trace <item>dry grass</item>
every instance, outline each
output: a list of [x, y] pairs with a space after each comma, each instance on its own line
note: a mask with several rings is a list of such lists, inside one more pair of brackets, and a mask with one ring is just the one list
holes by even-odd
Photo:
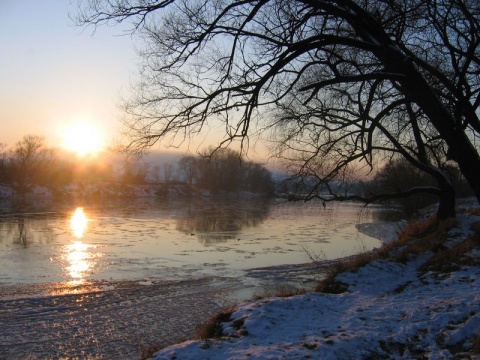
[[480, 221], [472, 225], [473, 234], [467, 239], [448, 249], [444, 249], [438, 252], [419, 269], [425, 272], [429, 271], [438, 272], [449, 272], [457, 270], [463, 265], [476, 266], [480, 266], [480, 259], [468, 256], [469, 253], [474, 249], [480, 246]]
[[223, 330], [221, 323], [229, 321], [232, 314], [234, 310], [233, 306], [225, 309], [218, 313], [205, 323], [200, 324], [196, 326], [195, 330], [196, 334], [196, 338], [200, 340], [205, 340], [215, 338], [221, 338]]
[[435, 216], [426, 220], [413, 222], [402, 233], [399, 238], [392, 246], [399, 249], [396, 253], [392, 260], [403, 263], [407, 262], [411, 255], [415, 255], [429, 251], [436, 253], [445, 249], [444, 243], [447, 239], [447, 234], [450, 229], [457, 225], [456, 219], [450, 219], [438, 221]]
[[344, 292], [348, 290], [348, 286], [336, 280], [336, 276], [341, 273], [348, 271], [354, 272], [373, 261], [381, 259], [390, 258], [394, 261], [402, 262], [403, 263], [407, 262], [411, 255], [429, 251], [437, 253], [445, 248], [443, 245], [447, 237], [448, 230], [456, 225], [456, 219], [450, 219], [439, 222], [435, 216], [426, 220], [421, 220], [410, 223], [408, 227], [402, 232], [398, 240], [376, 251], [362, 253], [339, 262], [333, 266], [327, 271], [327, 275], [316, 287], [315, 291], [319, 292], [336, 294]]
[[266, 290], [263, 293], [254, 295], [252, 300], [258, 300], [266, 298], [277, 297], [285, 298], [288, 297], [305, 294], [307, 289], [302, 288], [298, 288], [290, 284], [283, 284], [274, 287], [274, 288]]
[[358, 254], [350, 257], [343, 261], [340, 261], [327, 270], [327, 276], [316, 286], [315, 291], [318, 292], [336, 294], [342, 293], [348, 290], [348, 286], [345, 284], [335, 279], [338, 274], [348, 271], [354, 272], [371, 262], [382, 257], [382, 252], [377, 251], [375, 252], [367, 252]]
[[348, 289], [348, 285], [342, 282], [335, 279], [335, 276], [328, 276], [324, 279], [316, 286], [315, 291], [317, 292], [331, 294], [340, 294], [346, 292]]
[[142, 346], [141, 349], [141, 358], [139, 359], [144, 360], [151, 359], [155, 353], [159, 351], [165, 347], [166, 346], [155, 344], [147, 347]]

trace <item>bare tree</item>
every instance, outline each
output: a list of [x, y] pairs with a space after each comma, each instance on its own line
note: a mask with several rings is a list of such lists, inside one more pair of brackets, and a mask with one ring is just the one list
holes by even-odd
[[230, 149], [215, 149], [210, 147], [200, 151], [199, 155], [195, 156], [189, 155], [182, 157], [179, 162], [178, 168], [184, 179], [191, 187], [194, 183], [199, 188], [205, 189], [215, 194], [220, 193], [235, 193], [241, 191], [248, 191], [256, 193], [269, 194], [273, 193], [273, 183], [271, 173], [260, 164], [243, 159], [241, 153]]
[[6, 152], [7, 145], [2, 143], [0, 143], [0, 183], [4, 183], [8, 182], [8, 167], [9, 163], [7, 151]]
[[156, 164], [157, 165], [152, 166], [150, 170], [150, 178], [153, 183], [159, 183], [161, 178], [160, 173], [161, 168], [160, 165]]
[[46, 146], [46, 138], [34, 135], [26, 135], [19, 141], [15, 145], [11, 153], [11, 170], [13, 186], [20, 192], [25, 192], [29, 190], [32, 184], [45, 182], [52, 163], [55, 158], [55, 151]]
[[179, 160], [178, 165], [178, 170], [181, 176], [191, 187], [197, 179], [198, 175], [197, 161], [195, 157], [191, 155], [185, 155]]
[[162, 165], [164, 177], [164, 181], [167, 183], [172, 181], [175, 171], [175, 167], [173, 164], [169, 163], [165, 163]]
[[143, 184], [147, 183], [147, 179], [150, 168], [150, 165], [142, 161], [136, 157], [132, 157], [126, 156], [121, 159], [121, 168], [120, 181], [127, 184]]
[[81, 4], [80, 24], [97, 24], [131, 20], [132, 28], [146, 40], [142, 78], [134, 98], [125, 105], [131, 138], [126, 148], [142, 149], [170, 136], [180, 140], [199, 132], [211, 121], [222, 121], [226, 132], [219, 148], [237, 140], [247, 149], [249, 136], [268, 130], [279, 136], [280, 144], [276, 149], [279, 155], [287, 158], [302, 146], [294, 159], [300, 161], [298, 171], [308, 170], [318, 178], [317, 185], [328, 186], [328, 179], [338, 176], [355, 161], [372, 169], [381, 158], [399, 154], [437, 179], [438, 187], [429, 189], [443, 195], [441, 218], [454, 215], [454, 200], [450, 183], [442, 172], [443, 165], [453, 159], [480, 201], [480, 159], [477, 143], [480, 126], [480, 3], [476, 0], [260, 0], [181, 1], [87, 0]]

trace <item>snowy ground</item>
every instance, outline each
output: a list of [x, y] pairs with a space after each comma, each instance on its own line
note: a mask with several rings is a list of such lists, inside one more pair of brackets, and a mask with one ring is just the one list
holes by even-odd
[[[248, 302], [236, 307], [228, 321], [223, 323], [223, 338], [211, 340], [189, 341], [163, 349], [155, 355], [156, 359], [361, 359], [427, 358], [432, 359], [480, 359], [480, 355], [471, 355], [472, 339], [480, 340], [480, 246], [467, 255], [478, 265], [464, 266], [457, 269], [439, 273], [418, 271], [419, 266], [434, 254], [424, 253], [411, 258], [405, 264], [383, 260], [377, 260], [355, 272], [347, 272], [339, 275], [336, 279], [348, 285], [348, 291], [339, 295], [314, 293], [286, 298], [274, 298]], [[480, 221], [479, 217], [459, 216], [459, 225], [449, 231], [449, 246], [468, 237], [471, 223]]]

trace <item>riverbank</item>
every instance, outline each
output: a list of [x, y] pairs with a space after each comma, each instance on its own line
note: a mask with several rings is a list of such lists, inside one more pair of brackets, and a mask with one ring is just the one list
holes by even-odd
[[430, 239], [435, 245], [434, 251], [418, 251], [404, 255], [405, 249], [418, 245], [414, 238], [407, 243], [392, 245], [386, 258], [375, 260], [357, 270], [342, 272], [335, 277], [338, 293], [312, 293], [285, 298], [272, 298], [247, 302], [228, 311], [217, 324], [221, 335], [214, 339], [192, 340], [166, 348], [155, 354], [154, 359], [303, 359], [307, 358], [326, 359], [350, 358], [355, 359], [408, 359], [415, 358], [444, 359], [480, 359], [480, 216], [459, 215], [457, 223], [448, 228], [444, 241], [437, 242], [439, 234]]

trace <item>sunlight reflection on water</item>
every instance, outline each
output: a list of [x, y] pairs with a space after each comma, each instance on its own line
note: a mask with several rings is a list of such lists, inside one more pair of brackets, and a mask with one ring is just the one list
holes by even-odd
[[88, 219], [82, 207], [77, 207], [74, 212], [70, 220], [70, 225], [73, 235], [77, 238], [82, 238], [87, 228], [88, 224]]
[[66, 259], [69, 265], [65, 268], [67, 269], [71, 277], [78, 280], [82, 280], [87, 273], [89, 269], [93, 267], [93, 256], [86, 251], [90, 248], [94, 248], [94, 246], [83, 243], [79, 241], [76, 241], [72, 244], [66, 245]]
[[[75, 240], [71, 244], [64, 245], [64, 251], [65, 255], [61, 258], [63, 260], [65, 272], [73, 279], [67, 282], [68, 287], [75, 288], [83, 283], [85, 279], [90, 273], [95, 264], [95, 256], [88, 250], [95, 249], [96, 245], [87, 244], [80, 240]], [[77, 207], [70, 219], [70, 226], [72, 234], [75, 238], [80, 239], [86, 234], [89, 220], [82, 207]]]

